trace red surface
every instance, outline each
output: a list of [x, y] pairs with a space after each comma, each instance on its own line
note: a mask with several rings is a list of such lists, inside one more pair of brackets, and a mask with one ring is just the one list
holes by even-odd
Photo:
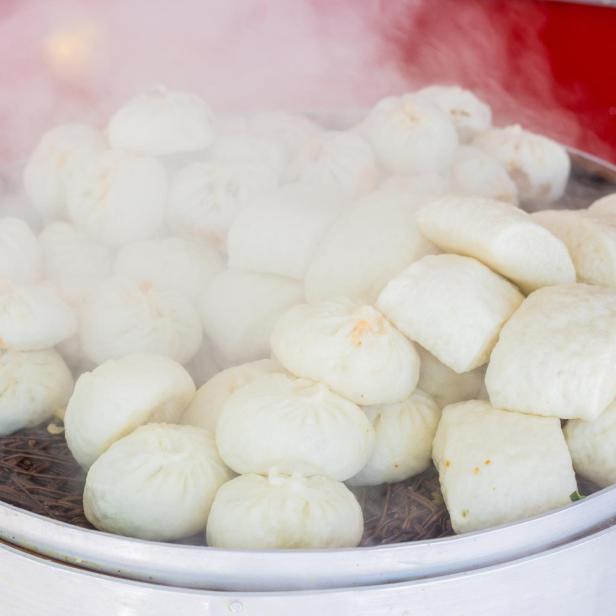
[[480, 91], [492, 104], [499, 121], [520, 121], [531, 127], [616, 162], [616, 8], [562, 2], [518, 0], [440, 0], [423, 4], [419, 14], [409, 5], [409, 26], [400, 37], [405, 64], [410, 74], [420, 81], [457, 81]]

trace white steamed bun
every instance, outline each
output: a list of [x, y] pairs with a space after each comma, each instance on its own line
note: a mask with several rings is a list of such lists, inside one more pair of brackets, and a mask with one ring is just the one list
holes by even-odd
[[147, 240], [123, 246], [118, 252], [114, 266], [115, 275], [127, 277], [140, 284], [147, 283], [195, 300], [211, 280], [224, 269], [224, 263], [218, 252], [204, 241], [195, 238], [167, 237], [161, 239]]
[[325, 477], [307, 477], [273, 474], [266, 477], [254, 474], [247, 474], [236, 478], [223, 485], [216, 494], [207, 525], [207, 542], [211, 547], [249, 549], [282, 549], [341, 548], [358, 546], [363, 533], [363, 517], [361, 508], [354, 496], [344, 484]]
[[115, 246], [152, 237], [161, 231], [167, 198], [167, 174], [163, 165], [154, 158], [135, 155], [123, 150], [109, 149], [95, 154], [83, 156], [78, 164], [79, 168], [68, 180], [66, 186], [69, 218], [77, 228], [105, 244]]
[[39, 236], [39, 241], [42, 251], [45, 276], [50, 281], [64, 299], [72, 303], [78, 303], [110, 273], [111, 267], [111, 260], [109, 249], [78, 230], [68, 222], [55, 222], [46, 226]]
[[213, 140], [212, 114], [205, 102], [197, 96], [184, 92], [167, 90], [163, 88], [156, 89], [133, 97], [114, 114], [109, 123], [107, 133], [110, 144], [114, 147], [156, 156], [193, 152], [205, 149]]
[[117, 534], [151, 540], [172, 541], [204, 531], [216, 491], [233, 476], [219, 457], [213, 437], [209, 432], [195, 427], [164, 424], [150, 424], [141, 427], [116, 442], [94, 462], [87, 474], [83, 498], [84, 510], [87, 519], [98, 529]]
[[24, 169], [23, 181], [26, 193], [31, 203], [45, 221], [66, 217], [66, 182], [73, 171], [73, 165], [83, 156], [105, 148], [105, 142], [101, 133], [93, 127], [81, 124], [64, 124], [53, 128], [46, 132], [30, 156]]
[[220, 352], [222, 361], [225, 366], [256, 360], [268, 356], [270, 352], [269, 339], [275, 322], [284, 311], [303, 300], [303, 291], [302, 284], [295, 280], [278, 276], [228, 269], [213, 279], [202, 296], [200, 304], [200, 311], [205, 332]]
[[616, 287], [616, 220], [611, 220], [600, 214], [594, 214], [592, 209], [587, 211], [545, 210], [532, 214], [533, 219], [551, 232], [563, 242], [569, 251], [577, 274], [578, 281], [591, 284]]
[[464, 533], [523, 519], [566, 505], [577, 488], [571, 460], [558, 419], [509, 412], [494, 408], [487, 402], [474, 400], [449, 406], [444, 409], [437, 431], [433, 448], [434, 461], [439, 473], [441, 488], [455, 532]]
[[73, 391], [73, 379], [70, 371], [58, 353], [53, 350], [35, 352], [0, 351], [0, 415], [0, 435], [7, 435], [26, 427], [33, 427], [63, 411]]
[[336, 299], [343, 296], [358, 301], [373, 303], [386, 283], [411, 263], [427, 254], [437, 252], [436, 247], [419, 232], [415, 220], [415, 214], [418, 208], [425, 203], [425, 197], [407, 194], [402, 190], [391, 187], [380, 189], [363, 198], [351, 207], [345, 209], [323, 238], [310, 263], [305, 278], [305, 297], [311, 302]]
[[589, 207], [589, 213], [594, 214], [607, 215], [612, 216], [616, 215], [616, 193], [612, 193], [605, 196], [593, 202]]
[[529, 296], [504, 327], [492, 353], [486, 375], [486, 386], [492, 405], [504, 409], [563, 418], [596, 419], [616, 397], [616, 290], [583, 284], [571, 284], [540, 289]]
[[52, 347], [75, 334], [77, 330], [77, 319], [72, 309], [60, 299], [56, 291], [47, 286], [29, 286], [15, 289], [0, 294], [0, 349], [7, 349], [21, 351], [31, 351], [44, 350]]
[[254, 114], [248, 118], [248, 131], [252, 134], [273, 139], [284, 147], [287, 157], [287, 162], [282, 181], [294, 181], [298, 179], [301, 172], [308, 162], [314, 159], [319, 150], [322, 128], [304, 115], [280, 111], [273, 111]]
[[430, 396], [417, 389], [410, 397], [403, 401], [394, 404], [369, 406], [364, 409], [375, 430], [375, 445], [372, 455], [364, 468], [348, 482], [352, 485], [364, 486], [399, 482], [422, 472], [430, 466], [433, 440], [442, 411]]
[[448, 114], [457, 130], [460, 142], [465, 143], [470, 141], [477, 135], [489, 129], [491, 125], [492, 115], [490, 107], [470, 91], [456, 86], [432, 85], [415, 92], [415, 96], [423, 98], [438, 107], [444, 112]]
[[88, 468], [113, 443], [145, 423], [156, 422], [177, 422], [194, 395], [195, 386], [188, 372], [178, 363], [166, 357], [153, 355], [128, 355], [120, 359], [107, 361], [90, 372], [82, 374], [77, 381], [65, 413], [66, 441], [71, 452], [81, 467]]
[[451, 170], [451, 192], [464, 195], [479, 196], [490, 198], [517, 205], [517, 188], [504, 167], [498, 160], [480, 149], [472, 146], [463, 146], [458, 149]]
[[319, 243], [337, 218], [344, 203], [336, 192], [319, 186], [290, 184], [264, 194], [239, 213], [230, 229], [228, 239], [229, 267], [289, 277], [301, 280]]
[[160, 288], [147, 282], [140, 284], [126, 277], [117, 276], [106, 279], [87, 297], [81, 312], [81, 336], [84, 351], [89, 358], [98, 363], [132, 353], [152, 353], [168, 356], [182, 363], [188, 362], [197, 352], [201, 344], [203, 333], [198, 312], [190, 299], [171, 290]]
[[275, 325], [271, 338], [272, 352], [285, 368], [297, 376], [325, 383], [334, 391], [358, 404], [367, 405], [399, 402], [410, 396], [417, 384], [419, 373], [419, 358], [412, 343], [408, 340], [379, 312], [371, 306], [357, 304], [345, 299], [314, 304], [299, 304], [282, 315]]
[[526, 293], [541, 287], [575, 281], [575, 270], [566, 246], [557, 238], [534, 220], [529, 214], [510, 204], [487, 198], [462, 196], [445, 196], [431, 202], [417, 213], [417, 224], [422, 233], [442, 250], [476, 258], [498, 273], [512, 280]]
[[484, 370], [480, 368], [459, 374], [441, 362], [428, 351], [419, 345], [414, 345], [420, 357], [420, 372], [418, 388], [430, 395], [441, 408], [454, 403], [478, 398], [484, 383]]
[[184, 167], [172, 178], [167, 213], [167, 223], [173, 232], [196, 234], [213, 240], [223, 248], [228, 230], [238, 213], [258, 194], [275, 188], [278, 183], [276, 172], [267, 164], [260, 162], [246, 162], [207, 161], [203, 162], [193, 162]]
[[578, 474], [590, 480], [602, 488], [616, 483], [616, 402], [612, 402], [594, 421], [587, 421], [576, 419], [568, 421], [564, 429], [566, 439], [573, 461], [574, 467]]
[[364, 413], [357, 405], [331, 391], [323, 384], [279, 374], [265, 374], [238, 388], [225, 402], [216, 427], [216, 440], [221, 457], [228, 466], [239, 474], [250, 473], [266, 474], [273, 470], [288, 474], [299, 473], [306, 476], [320, 475], [343, 481], [353, 476], [365, 466], [372, 452], [374, 444], [374, 429]]
[[228, 132], [219, 136], [208, 151], [207, 160], [211, 162], [246, 165], [245, 169], [270, 169], [269, 175], [263, 170], [264, 177], [270, 177], [273, 184], [279, 184], [283, 179], [287, 164], [288, 154], [287, 148], [284, 143], [272, 136], [249, 133], [246, 129], [238, 132]]
[[12, 286], [28, 285], [36, 282], [40, 279], [42, 272], [42, 259], [41, 250], [35, 235], [25, 222], [17, 218], [7, 217], [0, 219], [0, 291]]
[[435, 105], [416, 95], [408, 94], [398, 97], [389, 97], [382, 100], [373, 108], [360, 127], [360, 131], [371, 144], [381, 165], [389, 172], [412, 175], [446, 170], [453, 160], [458, 144], [458, 139], [455, 127], [449, 116]]
[[434, 355], [444, 364], [456, 372], [461, 373], [475, 369], [487, 362], [503, 325], [525, 298], [515, 286], [475, 259], [457, 255], [443, 254], [434, 256], [427, 256], [411, 265], [388, 283], [379, 296], [377, 306], [399, 329]]
[[217, 373], [198, 389], [196, 394], [182, 417], [182, 423], [204, 428], [215, 433], [217, 424], [225, 402], [237, 389], [266, 374], [285, 372], [284, 368], [275, 360], [269, 359], [263, 359], [227, 368]]
[[492, 128], [481, 134], [473, 141], [473, 145], [480, 148], [500, 161], [516, 184], [521, 202], [538, 205], [551, 203], [558, 200], [564, 193], [568, 179], [571, 165], [568, 153], [564, 147], [548, 138], [525, 130], [517, 124], [502, 128]]
[[356, 198], [366, 193], [374, 187], [377, 181], [379, 173], [373, 152], [369, 144], [359, 135], [353, 132], [335, 131], [329, 131], [323, 133], [320, 139], [318, 152], [315, 158], [306, 164], [301, 170], [299, 178], [301, 182], [318, 186], [330, 188], [351, 199]]

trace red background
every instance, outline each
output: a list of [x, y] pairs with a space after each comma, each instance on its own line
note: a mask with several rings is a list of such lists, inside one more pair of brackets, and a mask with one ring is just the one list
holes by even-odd
[[[431, 72], [425, 51], [426, 45], [436, 51], [444, 45], [456, 45], [460, 51], [459, 57], [451, 53], [446, 56], [449, 67], [438, 67], [436, 81], [449, 75], [466, 86], [482, 90], [482, 81], [499, 70], [490, 64], [490, 49], [481, 50], [471, 57], [475, 67], [464, 66], [469, 60], [468, 49], [477, 50], [487, 24], [504, 40], [509, 53], [505, 76], [497, 76], [503, 91], [499, 94], [484, 92], [498, 114], [504, 112], [509, 120], [516, 119], [515, 107], [523, 101], [530, 102], [536, 111], [520, 120], [535, 129], [552, 135], [566, 142], [616, 162], [616, 8], [552, 1], [510, 0], [440, 0], [425, 4], [420, 21], [413, 28], [418, 37], [407, 31], [401, 38], [405, 60], [411, 72]], [[558, 126], [554, 115], [546, 112], [557, 107], [570, 111], [578, 126], [574, 132], [565, 125]], [[554, 84], [546, 84], [551, 77], [536, 67], [535, 60], [548, 63]], [[464, 20], [458, 17], [465, 13]]]

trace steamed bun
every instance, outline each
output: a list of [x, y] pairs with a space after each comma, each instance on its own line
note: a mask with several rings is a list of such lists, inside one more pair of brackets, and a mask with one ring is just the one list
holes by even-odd
[[14, 290], [0, 293], [0, 349], [7, 349], [21, 351], [32, 351], [48, 349], [69, 338], [77, 332], [77, 320], [71, 308], [61, 300], [57, 293], [52, 288], [45, 286], [32, 286], [18, 288]]
[[200, 311], [205, 332], [220, 352], [222, 361], [225, 366], [259, 359], [268, 356], [270, 351], [269, 340], [274, 325], [279, 316], [290, 307], [304, 300], [302, 284], [295, 280], [278, 276], [229, 269], [214, 278], [203, 294], [200, 303]]
[[98, 529], [126, 536], [162, 541], [170, 541], [193, 535], [204, 530], [216, 490], [233, 477], [218, 455], [213, 436], [208, 432], [195, 427], [164, 424], [150, 424], [141, 427], [116, 442], [93, 463], [88, 472], [83, 496], [84, 512], [88, 520]]
[[358, 197], [372, 189], [376, 184], [378, 176], [378, 171], [374, 155], [370, 146], [361, 136], [353, 132], [335, 131], [324, 132], [320, 139], [318, 152], [315, 158], [305, 165], [300, 172], [300, 181], [307, 184], [330, 188], [351, 199]]
[[311, 302], [336, 299], [343, 296], [358, 301], [372, 303], [388, 281], [415, 260], [437, 251], [436, 247], [419, 232], [415, 220], [415, 212], [426, 202], [423, 196], [411, 195], [397, 187], [389, 186], [378, 190], [363, 198], [351, 207], [345, 209], [323, 238], [310, 263], [305, 278], [305, 297]]
[[420, 372], [418, 388], [430, 395], [441, 408], [454, 403], [478, 398], [484, 384], [484, 370], [480, 368], [459, 374], [441, 362], [428, 351], [419, 345], [415, 345], [420, 358]]
[[335, 192], [322, 187], [297, 184], [290, 184], [264, 194], [239, 213], [230, 230], [228, 240], [229, 267], [289, 277], [301, 280], [320, 241], [337, 218], [344, 203]]
[[347, 299], [312, 304], [299, 304], [282, 315], [275, 325], [271, 338], [272, 352], [285, 368], [297, 376], [325, 383], [334, 391], [358, 404], [367, 405], [399, 402], [410, 396], [417, 384], [419, 373], [419, 358], [412, 344], [379, 312], [371, 306], [355, 304]]
[[190, 163], [179, 171], [172, 179], [167, 214], [167, 223], [173, 232], [198, 234], [213, 240], [223, 248], [228, 230], [237, 215], [256, 194], [273, 189], [278, 183], [276, 171], [266, 164], [257, 161], [249, 162], [206, 161]]
[[431, 462], [432, 444], [441, 413], [440, 409], [430, 396], [417, 389], [410, 397], [403, 401], [394, 404], [369, 406], [364, 409], [375, 430], [375, 447], [367, 465], [348, 482], [353, 485], [365, 486], [402, 481], [426, 470]]
[[225, 402], [237, 389], [264, 375], [274, 373], [285, 373], [284, 369], [276, 360], [268, 359], [262, 359], [222, 370], [213, 376], [202, 386], [198, 390], [182, 418], [182, 423], [204, 428], [215, 433], [217, 424]]
[[35, 235], [25, 222], [17, 218], [6, 217], [0, 219], [0, 292], [8, 287], [33, 284], [40, 279], [42, 271], [42, 259], [41, 250]]
[[154, 355], [128, 355], [120, 359], [107, 361], [90, 372], [82, 374], [78, 379], [67, 407], [64, 420], [66, 440], [70, 451], [81, 466], [87, 469], [113, 443], [143, 424], [153, 422], [177, 422], [194, 395], [195, 386], [189, 374], [180, 364], [166, 357]]
[[30, 156], [24, 169], [23, 183], [29, 200], [45, 221], [66, 217], [66, 182], [73, 170], [73, 166], [81, 157], [103, 149], [106, 143], [100, 132], [94, 128], [83, 124], [64, 124], [53, 128], [46, 132]]
[[156, 156], [194, 152], [206, 148], [213, 140], [212, 114], [205, 102], [197, 96], [184, 92], [167, 90], [162, 87], [132, 98], [114, 114], [109, 123], [107, 133], [110, 144], [114, 147]]
[[451, 170], [451, 191], [460, 194], [486, 197], [517, 205], [517, 187], [502, 164], [495, 158], [478, 148], [470, 146], [463, 146], [458, 149]]
[[571, 494], [577, 489], [572, 463], [558, 419], [509, 412], [493, 408], [489, 403], [475, 400], [449, 406], [444, 409], [437, 431], [433, 448], [434, 461], [438, 470], [442, 492], [456, 533], [470, 532], [530, 517], [570, 503]]
[[188, 298], [196, 299], [207, 285], [224, 267], [223, 260], [217, 251], [205, 242], [195, 239], [179, 237], [168, 237], [162, 239], [148, 240], [123, 246], [119, 251], [115, 261], [114, 270], [117, 275], [129, 278], [140, 284], [147, 283]]
[[325, 385], [302, 379], [296, 379], [284, 374], [265, 374], [238, 388], [225, 402], [216, 427], [216, 440], [221, 457], [229, 467], [238, 473], [255, 473], [266, 474], [273, 470], [288, 474], [299, 473], [306, 476], [320, 475], [343, 481], [353, 476], [365, 466], [372, 452], [374, 444], [374, 431], [370, 422], [358, 406], [329, 390]]
[[460, 142], [465, 143], [471, 141], [477, 135], [489, 129], [491, 125], [492, 115], [491, 108], [470, 91], [456, 86], [434, 85], [423, 88], [415, 93], [415, 96], [423, 98], [436, 106], [444, 112], [448, 114], [456, 128]]
[[486, 375], [486, 387], [493, 405], [504, 409], [562, 418], [596, 419], [616, 397], [616, 290], [583, 284], [571, 284], [540, 289], [529, 296], [503, 328], [492, 353]]
[[571, 165], [568, 153], [564, 147], [548, 138], [525, 130], [519, 124], [502, 128], [492, 128], [481, 134], [473, 141], [473, 145], [483, 150], [501, 162], [517, 186], [519, 196], [522, 203], [541, 204], [548, 204], [558, 200], [564, 193], [568, 179]]
[[33, 427], [63, 411], [72, 393], [73, 387], [73, 379], [70, 371], [58, 353], [53, 350], [35, 352], [0, 351], [0, 435], [7, 435], [26, 427]]
[[111, 260], [109, 249], [76, 229], [72, 224], [65, 222], [54, 222], [44, 228], [39, 237], [39, 242], [41, 246], [46, 277], [66, 300], [72, 303], [78, 303], [110, 273], [111, 267]]
[[444, 364], [458, 373], [470, 371], [486, 363], [495, 344], [502, 326], [522, 302], [523, 296], [516, 287], [477, 260], [457, 255], [444, 254], [433, 256], [427, 256], [411, 265], [388, 283], [379, 296], [377, 306], [402, 332], [428, 350]]
[[536, 222], [529, 214], [510, 204], [491, 199], [477, 197], [445, 196], [431, 202], [417, 213], [417, 224], [422, 233], [442, 250], [476, 258], [498, 273], [512, 280], [526, 293], [544, 286], [575, 282], [575, 270], [566, 246], [551, 233]]
[[108, 149], [96, 154], [85, 156], [79, 161], [79, 171], [73, 174], [66, 185], [69, 218], [77, 228], [105, 244], [115, 246], [152, 237], [161, 231], [167, 197], [167, 175], [164, 167], [157, 159], [131, 154], [123, 150]]
[[616, 220], [610, 220], [600, 215], [593, 215], [593, 209], [587, 211], [545, 210], [532, 214], [533, 219], [551, 232], [563, 242], [569, 251], [577, 274], [577, 279], [581, 282], [598, 285], [616, 287]]
[[302, 477], [298, 475], [289, 476], [276, 474], [265, 477], [254, 474], [247, 474], [236, 478], [223, 485], [216, 494], [207, 525], [207, 544], [213, 547], [247, 549], [282, 549], [341, 548], [358, 546], [363, 533], [363, 517], [361, 508], [354, 496], [344, 484], [325, 477]]
[[89, 358], [98, 363], [132, 353], [152, 353], [168, 356], [182, 363], [188, 362], [196, 353], [200, 347], [203, 334], [198, 312], [190, 299], [171, 290], [160, 288], [148, 282], [140, 284], [126, 277], [117, 276], [106, 279], [86, 298], [81, 314], [81, 336], [84, 351]]
[[382, 100], [372, 109], [360, 128], [361, 133], [366, 137], [372, 146], [380, 163], [388, 172], [403, 174], [418, 174], [446, 170], [453, 160], [458, 144], [458, 139], [455, 127], [449, 116], [435, 105], [416, 95], [408, 94], [398, 97], [389, 97]]
[[302, 170], [309, 161], [313, 160], [319, 151], [321, 135], [323, 131], [320, 126], [305, 116], [293, 113], [281, 111], [256, 113], [248, 118], [248, 130], [250, 134], [273, 139], [284, 147], [287, 157], [287, 162], [282, 181], [289, 182], [297, 180]]
[[567, 422], [564, 429], [567, 442], [573, 461], [574, 468], [578, 474], [590, 480], [602, 488], [616, 483], [616, 402], [612, 402], [595, 420], [589, 421], [574, 419]]

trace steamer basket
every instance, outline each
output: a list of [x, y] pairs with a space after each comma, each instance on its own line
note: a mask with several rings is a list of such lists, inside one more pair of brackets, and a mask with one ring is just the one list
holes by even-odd
[[[371, 614], [442, 615], [448, 605], [461, 614], [610, 614], [593, 609], [603, 601], [616, 601], [616, 587], [600, 588], [603, 580], [611, 580], [616, 572], [616, 485], [560, 509], [525, 521], [465, 535], [432, 540], [353, 549], [298, 551], [243, 551], [141, 541], [88, 530], [61, 523], [0, 503], [0, 538], [7, 543], [0, 547], [0, 581], [3, 615], [84, 615], [84, 605], [101, 600], [88, 614], [155, 616], [175, 612], [183, 615], [243, 613], [251, 614]], [[616, 191], [616, 167], [581, 152], [570, 150], [573, 163], [572, 177], [566, 195], [559, 207], [581, 208], [603, 195]], [[5, 598], [41, 587], [40, 611], [5, 611]], [[46, 602], [45, 593], [49, 592], [58, 605]], [[540, 598], [551, 591], [550, 604]]]

